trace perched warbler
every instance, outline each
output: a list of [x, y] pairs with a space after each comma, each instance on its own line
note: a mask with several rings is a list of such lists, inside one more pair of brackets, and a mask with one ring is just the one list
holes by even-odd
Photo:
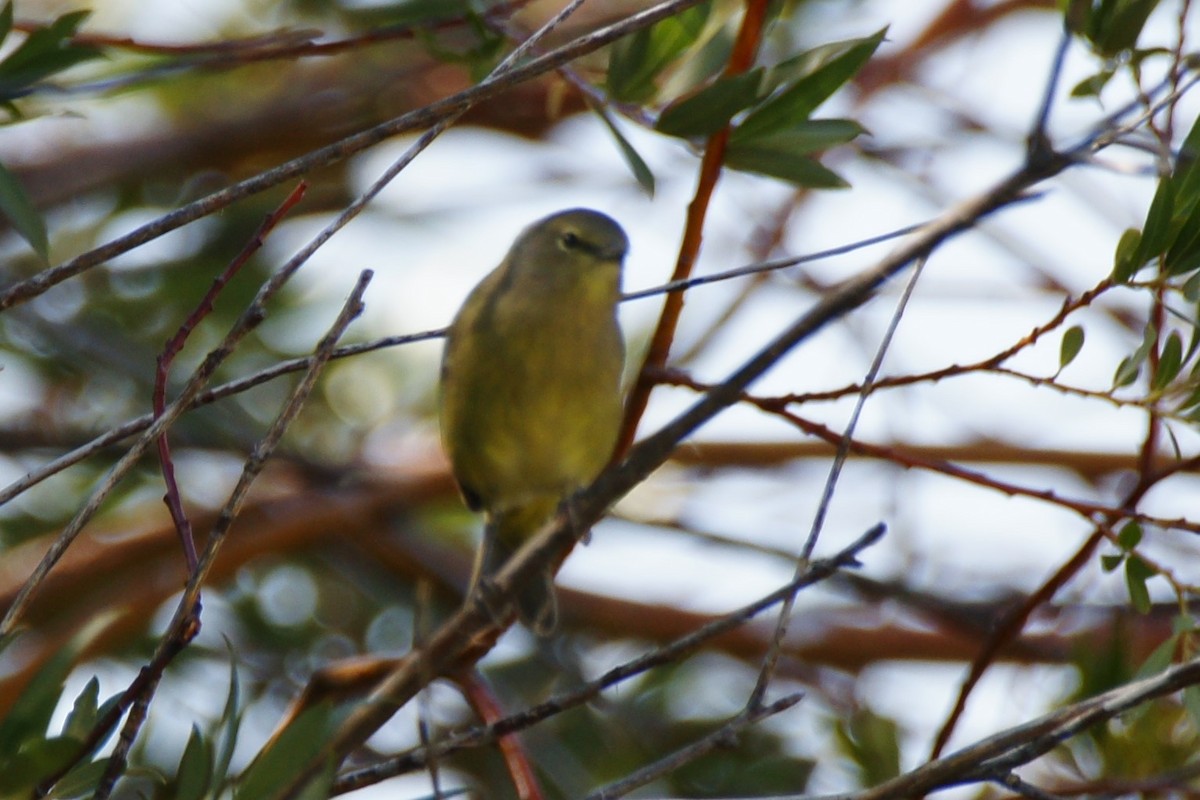
[[[487, 589], [486, 580], [577, 491], [591, 482], [611, 459], [621, 422], [623, 407], [620, 387], [625, 348], [617, 319], [622, 261], [628, 249], [628, 238], [616, 221], [594, 210], [572, 209], [551, 215], [529, 226], [520, 234], [499, 266], [482, 280], [469, 295], [448, 329], [442, 364], [440, 403], [442, 441], [467, 506], [485, 514], [484, 537], [474, 565], [470, 596]], [[558, 623], [552, 567], [519, 590], [515, 599], [519, 617], [538, 635], [549, 635]]]

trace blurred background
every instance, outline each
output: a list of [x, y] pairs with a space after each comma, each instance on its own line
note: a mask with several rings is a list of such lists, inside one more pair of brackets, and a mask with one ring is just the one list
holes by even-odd
[[[1194, 357], [1197, 291], [1185, 273], [1109, 283], [1123, 231], [1143, 227], [1155, 190], [1200, 110], [1193, 92], [1162, 114], [936, 251], [924, 266], [853, 436], [871, 449], [850, 454], [831, 500], [815, 554], [831, 555], [880, 521], [888, 532], [855, 570], [801, 593], [773, 691], [803, 689], [805, 700], [724, 749], [653, 783], [642, 796], [706, 797], [839, 792], [874, 784], [926, 759], [968, 672], [999, 622], [1079, 553], [1079, 562], [993, 660], [948, 741], [951, 749], [1132, 677], [1163, 641], [1187, 651], [1188, 607], [1199, 578]], [[10, 98], [0, 157], [46, 221], [48, 262], [10, 229], [0, 241], [4, 287], [91, 250], [204, 195], [470, 86], [563, 2], [96, 1], [73, 42], [98, 53]], [[252, 492], [211, 574], [199, 637], [167, 670], [117, 796], [173, 797], [191, 729], [216, 736], [235, 672], [242, 715], [231, 770], [244, 770], [315, 671], [353, 656], [400, 656], [458, 604], [480, 524], [460, 503], [440, 452], [434, 404], [441, 342], [435, 338], [333, 361]], [[596, 207], [622, 222], [632, 241], [624, 289], [646, 290], [670, 279], [705, 141], [654, 130], [660, 111], [701, 84], [703, 62], [729, 50], [744, 4], [713, 0], [700, 35], [640, 98], [605, 96], [606, 49], [475, 106], [304, 265], [214, 377], [218, 385], [312, 352], [364, 268], [376, 272], [347, 343], [439, 329], [527, 223], [566, 206]], [[835, 450], [910, 274], [904, 272], [871, 300], [789, 354], [751, 390], [757, 398], [786, 398], [789, 417], [743, 402], [718, 415], [613, 510], [559, 572], [564, 626], [550, 643], [514, 627], [480, 665], [506, 711], [517, 711], [770, 592], [789, 579], [818, 509]], [[1018, 167], [1050, 80], [1064, 19], [1055, 2], [811, 0], [773, 4], [756, 63], [777, 64], [811, 48], [886, 33], [870, 60], [813, 116], [857, 120], [863, 132], [819, 155], [843, 186], [724, 168], [706, 216], [695, 274], [838, 248], [930, 220]], [[150, 411], [157, 356], [215, 279], [296, 183], [293, 179], [152, 240], [0, 313], [0, 483], [11, 488], [33, 470]], [[187, 575], [156, 459], [148, 456], [124, 479], [32, 600], [19, 637], [0, 654], [0, 717], [73, 636], [103, 619], [61, 671], [49, 730], [57, 732], [93, 677], [102, 701], [127, 687], [159, 641]], [[549, 797], [578, 797], [716, 728], [746, 702], [775, 623], [770, 612], [683, 661], [638, 677], [523, 734]], [[719, 382], [829, 290], [887, 254], [889, 242], [689, 290], [665, 380], [653, 390], [639, 433], [652, 432], [696, 401], [696, 384]], [[1076, 36], [1067, 48], [1046, 128], [1055, 146], [1074, 146], [1157, 86], [1195, 44], [1196, 15], [1189, 2], [1156, 2], [1124, 48]], [[271, 275], [371, 184], [414, 140], [402, 135], [304, 175], [310, 189], [223, 292], [172, 367], [167, 395], [179, 389]], [[180, 490], [201, 544], [251, 452], [298, 378], [294, 372], [186, 413], [169, 432]], [[1071, 741], [1031, 772], [1052, 792], [1107, 791], [1178, 772], [1195, 752], [1196, 728], [1179, 703], [1162, 701], [1152, 712]], [[0, 596], [8, 606], [42, 553], [124, 449], [116, 443], [30, 486], [6, 492], [0, 508]], [[440, 764], [443, 787], [473, 786], [482, 798], [514, 796], [495, 748], [474, 748]], [[622, 304], [633, 379], [664, 301], [661, 294]], [[550, 37], [547, 48], [651, 5], [592, 0]], [[435, 732], [475, 721], [455, 687], [435, 683], [421, 708]], [[403, 709], [369, 744], [387, 754], [419, 744], [416, 707]], [[418, 772], [351, 793], [361, 798], [429, 796], [430, 778]], [[46, 23], [83, 5], [24, 0], [16, 23]], [[622, 146], [635, 150], [654, 183], [637, 177]], [[1143, 522], [1126, 527], [1131, 496]]]

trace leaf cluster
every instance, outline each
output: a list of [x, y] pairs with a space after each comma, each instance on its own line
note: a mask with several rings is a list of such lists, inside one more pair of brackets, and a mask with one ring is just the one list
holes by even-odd
[[[818, 153], [849, 142], [864, 132], [863, 126], [851, 119], [813, 119], [813, 112], [856, 75], [883, 41], [886, 29], [866, 37], [825, 44], [803, 51], [771, 66], [756, 66], [742, 73], [717, 75], [693, 69], [687, 75], [694, 84], [661, 106], [654, 127], [657, 132], [693, 143], [730, 127], [724, 162], [730, 168], [781, 179], [797, 186], [812, 188], [844, 188], [845, 181], [818, 161]], [[606, 83], [609, 96], [620, 103], [659, 104], [663, 102], [662, 76], [684, 63], [715, 64], [711, 51], [725, 52], [728, 46], [723, 27], [710, 21], [711, 4], [703, 4], [624, 39], [611, 48]], [[608, 120], [622, 152], [641, 183], [652, 190], [649, 168]]]

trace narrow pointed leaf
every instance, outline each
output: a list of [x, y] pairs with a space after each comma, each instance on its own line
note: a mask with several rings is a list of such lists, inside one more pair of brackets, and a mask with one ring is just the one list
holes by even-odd
[[638, 183], [652, 199], [655, 191], [655, 178], [649, 167], [621, 132], [605, 109], [597, 106], [594, 110], [603, 122], [615, 141], [622, 156]]
[[822, 165], [814, 158], [786, 150], [742, 144], [735, 147], [731, 145], [726, 154], [725, 162], [728, 167], [780, 179], [801, 187], [830, 189], [848, 187], [848, 183], [838, 175]]
[[817, 120], [803, 120], [791, 127], [770, 133], [754, 135], [746, 134], [740, 126], [732, 133], [731, 146], [776, 151], [786, 151], [798, 155], [817, 153], [848, 142], [865, 132], [860, 123], [847, 119], [821, 119]]
[[0, 211], [18, 233], [44, 261], [48, 261], [48, 237], [43, 219], [29, 199], [22, 186], [7, 168], [0, 164]]
[[763, 135], [788, 128], [805, 119], [832, 94], [854, 76], [866, 63], [882, 41], [886, 33], [886, 27], [873, 35], [853, 42], [841, 53], [807, 74], [784, 86], [774, 95], [752, 110], [740, 126], [746, 136]]
[[708, 136], [724, 128], [735, 115], [752, 105], [758, 98], [758, 88], [762, 81], [763, 69], [757, 68], [745, 73], [721, 78], [702, 90], [667, 107], [656, 122], [656, 130], [667, 135], [683, 138], [692, 138]]

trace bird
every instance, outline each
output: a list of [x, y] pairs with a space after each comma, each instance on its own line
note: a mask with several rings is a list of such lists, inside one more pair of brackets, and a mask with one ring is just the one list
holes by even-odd
[[[447, 329], [441, 367], [439, 413], [442, 442], [463, 499], [471, 510], [484, 513], [484, 531], [473, 569], [468, 599], [480, 595], [488, 607], [489, 578], [578, 491], [593, 482], [612, 457], [623, 418], [622, 378], [626, 349], [617, 316], [623, 263], [629, 247], [628, 236], [614, 219], [596, 210], [577, 208], [554, 213], [523, 229], [500, 264], [471, 291]], [[516, 615], [538, 636], [549, 636], [556, 630], [558, 615], [552, 566], [515, 591]]]

